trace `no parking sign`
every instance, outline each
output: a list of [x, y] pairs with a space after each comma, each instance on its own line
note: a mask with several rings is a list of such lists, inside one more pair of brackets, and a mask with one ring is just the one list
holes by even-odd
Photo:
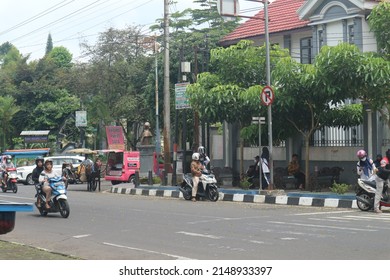
[[261, 96], [261, 100], [264, 105], [268, 106], [273, 103], [274, 98], [274, 94], [273, 89], [269, 86], [265, 86], [262, 91]]

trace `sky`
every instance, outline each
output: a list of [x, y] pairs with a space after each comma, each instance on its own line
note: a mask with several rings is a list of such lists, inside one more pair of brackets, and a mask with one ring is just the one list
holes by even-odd
[[[44, 56], [48, 34], [51, 34], [54, 46], [65, 46], [73, 55], [74, 61], [82, 61], [82, 52], [79, 44], [85, 42], [93, 46], [99, 33], [103, 32], [111, 27], [119, 29], [128, 26], [142, 26], [143, 35], [151, 34], [148, 27], [155, 23], [156, 19], [164, 17], [164, 0], [32, 0], [1, 0], [0, 13], [0, 44], [9, 42], [16, 46], [24, 56], [30, 54], [30, 59], [38, 59]], [[176, 0], [176, 4], [169, 5], [170, 13], [183, 10], [187, 8], [200, 8], [199, 4], [193, 3], [193, 0]], [[239, 0], [240, 10], [245, 15], [250, 15], [258, 11], [259, 3], [246, 0]]]

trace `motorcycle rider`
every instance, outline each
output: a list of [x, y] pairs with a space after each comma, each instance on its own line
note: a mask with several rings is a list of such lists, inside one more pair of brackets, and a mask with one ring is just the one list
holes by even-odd
[[371, 181], [375, 179], [374, 174], [375, 166], [373, 162], [369, 157], [368, 159], [367, 153], [363, 150], [359, 150], [357, 153], [357, 158], [358, 156], [359, 160], [357, 163], [357, 173], [360, 177], [360, 179], [369, 180]]
[[5, 162], [1, 164], [2, 175], [1, 173], [2, 181], [2, 185], [5, 186], [8, 178], [7, 171], [7, 169], [12, 168], [14, 168], [14, 164], [12, 162], [12, 157], [10, 155], [6, 155], [5, 158]]
[[[48, 210], [49, 209], [51, 208], [49, 204], [50, 199], [52, 191], [50, 186], [49, 185], [49, 178], [61, 177], [61, 173], [57, 171], [53, 170], [53, 162], [51, 159], [47, 159], [44, 163], [44, 169], [41, 173], [39, 177], [39, 183], [41, 183], [43, 192], [46, 194], [46, 201], [45, 206]], [[40, 207], [39, 203], [37, 206]]]
[[199, 159], [201, 163], [204, 167], [204, 172], [207, 172], [207, 165], [209, 164], [210, 160], [210, 159], [207, 155], [205, 151], [205, 147], [204, 146], [200, 146], [198, 147]]
[[192, 198], [191, 200], [194, 202], [196, 202], [196, 196], [198, 188], [199, 180], [202, 174], [202, 172], [204, 168], [203, 164], [200, 161], [200, 154], [198, 153], [193, 153], [192, 158], [191, 167], [191, 171], [193, 178]]
[[375, 180], [376, 184], [376, 190], [374, 200], [374, 212], [377, 213], [381, 213], [383, 212], [379, 209], [381, 197], [382, 195], [384, 182], [388, 179], [390, 174], [390, 170], [386, 168], [387, 166], [387, 161], [385, 160], [381, 160], [380, 162], [380, 166], [378, 167], [377, 168]]
[[39, 183], [39, 177], [41, 173], [44, 169], [43, 165], [44, 161], [43, 157], [42, 156], [38, 156], [35, 160], [36, 166], [33, 170], [32, 173], [32, 179], [36, 185], [37, 184]]

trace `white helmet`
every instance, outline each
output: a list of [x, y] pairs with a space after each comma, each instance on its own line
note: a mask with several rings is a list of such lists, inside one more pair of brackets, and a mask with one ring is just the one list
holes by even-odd
[[193, 153], [192, 158], [192, 160], [197, 160], [198, 161], [200, 157], [200, 154], [198, 153]]
[[204, 155], [205, 154], [205, 150], [204, 146], [199, 146], [198, 151], [199, 154]]

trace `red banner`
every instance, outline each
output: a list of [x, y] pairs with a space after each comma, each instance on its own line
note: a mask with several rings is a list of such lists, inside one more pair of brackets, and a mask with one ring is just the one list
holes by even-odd
[[124, 137], [123, 130], [121, 126], [106, 126], [106, 131], [107, 139], [108, 149], [118, 149], [125, 150]]

